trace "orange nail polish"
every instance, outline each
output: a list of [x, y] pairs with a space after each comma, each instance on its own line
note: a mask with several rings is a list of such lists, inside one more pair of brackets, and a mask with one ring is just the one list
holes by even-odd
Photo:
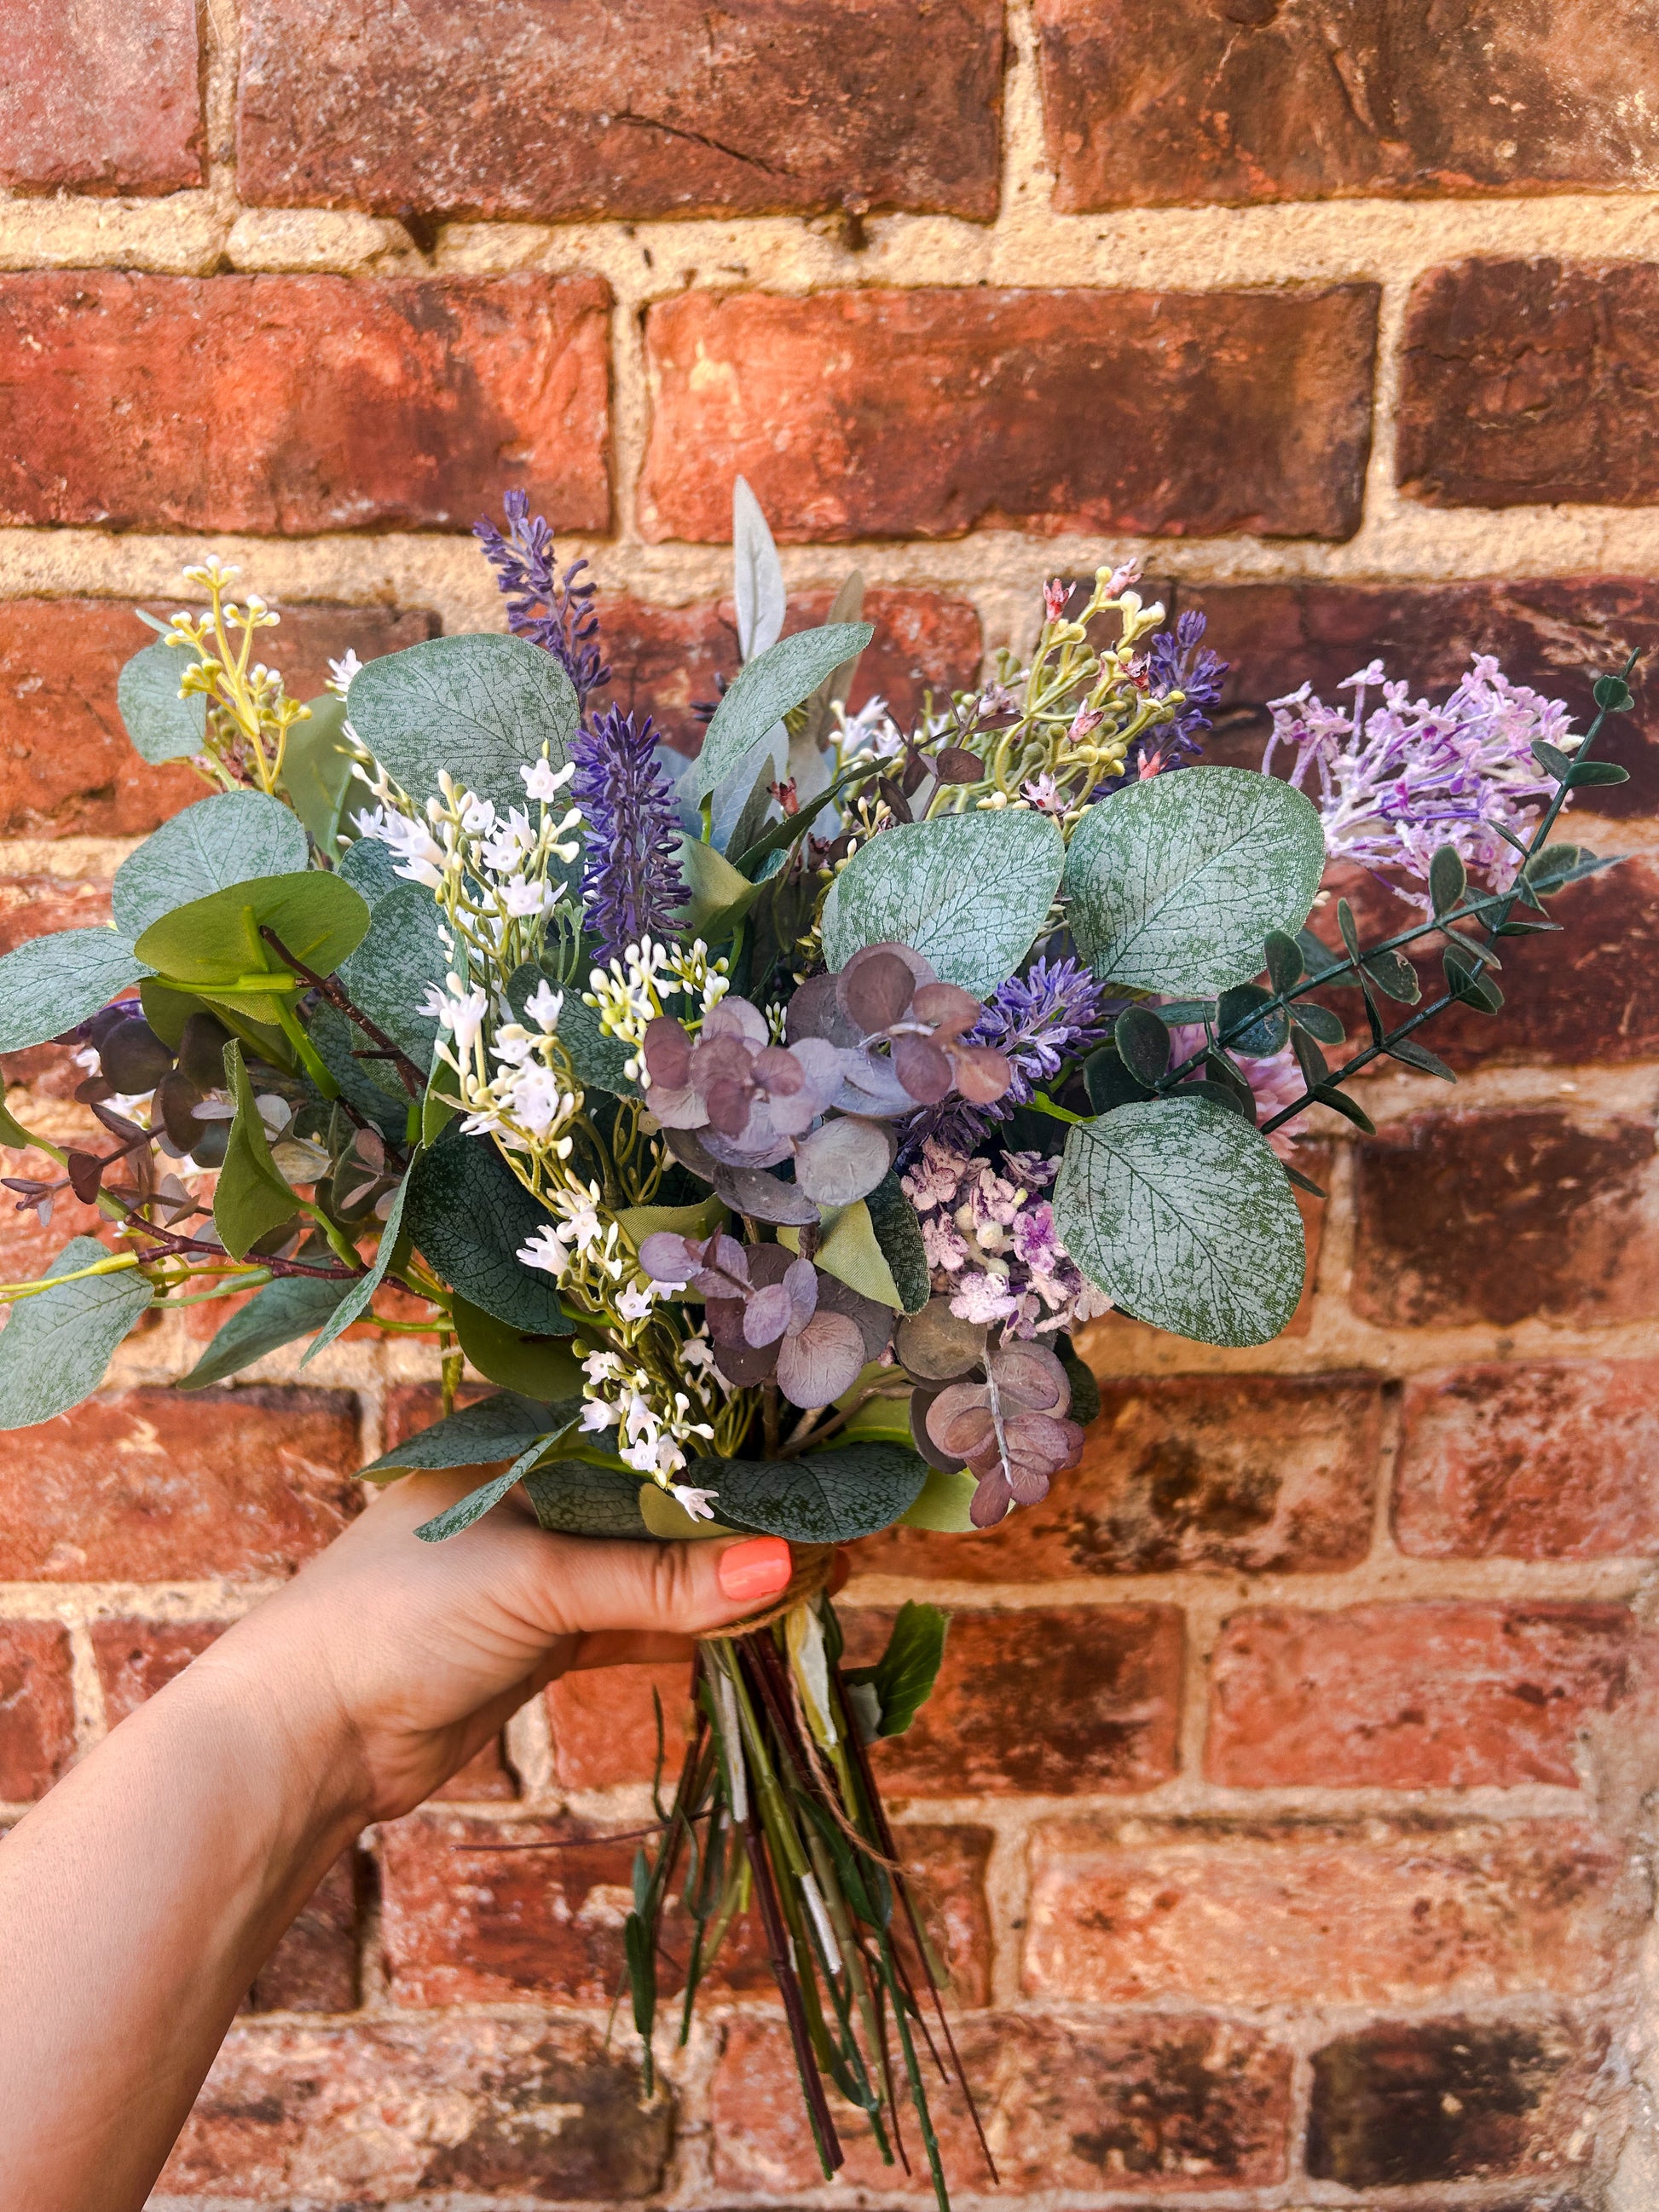
[[724, 1595], [733, 1602], [754, 1603], [778, 1595], [787, 1586], [793, 1573], [793, 1563], [787, 1542], [776, 1536], [758, 1536], [736, 1545], [723, 1553], [718, 1561], [719, 1581]]

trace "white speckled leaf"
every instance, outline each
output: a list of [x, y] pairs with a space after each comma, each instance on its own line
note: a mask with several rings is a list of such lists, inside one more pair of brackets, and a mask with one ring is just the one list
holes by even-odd
[[1265, 1139], [1240, 1115], [1207, 1101], [1159, 1100], [1125, 1106], [1071, 1129], [1053, 1194], [1056, 1224], [1067, 1249], [1085, 1274], [1129, 1315], [1182, 1336], [1216, 1345], [1246, 1346], [1266, 1342], [1287, 1326], [1302, 1293], [1306, 1250], [1300, 1217], [1282, 1167]]
[[1271, 929], [1292, 934], [1304, 923], [1319, 886], [1326, 854], [1320, 818], [1308, 799], [1273, 777], [1226, 767], [1206, 767], [1165, 775], [1136, 784], [1088, 811], [1073, 837], [1064, 872], [1071, 925], [1079, 950], [1100, 977], [1134, 988], [1190, 995], [1208, 995], [1253, 977], [1263, 968], [1263, 941]]
[[181, 698], [179, 686], [185, 670], [195, 665], [195, 655], [184, 647], [172, 647], [159, 641], [137, 652], [122, 667], [118, 680], [118, 707], [126, 732], [136, 750], [148, 763], [159, 763], [202, 752], [205, 746], [207, 698], [200, 692]]
[[[98, 1388], [112, 1352], [153, 1301], [151, 1285], [131, 1270], [83, 1278], [16, 1302], [0, 1335], [0, 1429], [15, 1430], [38, 1425], [75, 1406]], [[46, 1272], [50, 1276], [68, 1275], [112, 1256], [96, 1238], [76, 1237], [54, 1258]]]
[[29, 939], [0, 959], [0, 1051], [18, 1051], [65, 1032], [92, 1016], [124, 988], [150, 972], [124, 937], [112, 930], [84, 927]]
[[440, 771], [502, 809], [526, 804], [520, 766], [538, 759], [545, 738], [554, 768], [562, 765], [580, 715], [575, 692], [566, 672], [550, 653], [519, 637], [486, 634], [433, 638], [376, 659], [356, 672], [347, 702], [353, 726], [364, 744], [410, 796], [422, 802], [437, 790]]
[[116, 927], [134, 941], [158, 920], [179, 908], [239, 884], [306, 871], [309, 854], [305, 830], [295, 814], [279, 800], [258, 791], [240, 790], [206, 797], [166, 822], [121, 864], [112, 881], [112, 908]]

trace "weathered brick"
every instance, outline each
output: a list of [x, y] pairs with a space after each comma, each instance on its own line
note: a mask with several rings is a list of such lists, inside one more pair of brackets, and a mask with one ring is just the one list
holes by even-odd
[[278, 2012], [344, 2013], [355, 2010], [358, 2001], [357, 1943], [360, 1918], [355, 1853], [348, 1851], [334, 1863], [295, 1919], [252, 1984], [245, 2008], [255, 2014]]
[[1449, 693], [1477, 653], [1492, 653], [1512, 678], [1568, 702], [1581, 730], [1594, 712], [1589, 696], [1594, 675], [1622, 666], [1632, 648], [1643, 655], [1630, 679], [1638, 700], [1635, 712], [1609, 719], [1597, 743], [1597, 756], [1626, 767], [1632, 782], [1575, 793], [1567, 826], [1587, 813], [1626, 816], [1659, 812], [1659, 744], [1654, 737], [1645, 678], [1659, 641], [1659, 586], [1641, 576], [1593, 574], [1581, 577], [1425, 586], [1294, 583], [1182, 587], [1176, 602], [1207, 616], [1206, 642], [1230, 664], [1215, 734], [1206, 744], [1206, 757], [1251, 767], [1259, 765], [1270, 721], [1266, 704], [1305, 678], [1327, 702], [1335, 702], [1340, 684], [1376, 656], [1418, 696]]
[[[956, 2039], [1005, 2186], [1018, 2191], [1170, 2192], [1271, 2185], [1285, 2174], [1289, 2119], [1290, 2055], [1258, 2030], [1199, 2017], [1122, 2016], [1103, 2023], [982, 2014], [959, 2022]], [[766, 2201], [782, 2190], [822, 2185], [783, 2025], [745, 2018], [727, 2025], [712, 2089], [715, 2184]], [[955, 2190], [968, 2193], [986, 2186], [985, 2167], [960, 2096], [929, 2077], [929, 2095], [947, 2174]], [[884, 2191], [896, 2186], [855, 2115], [846, 2110], [844, 2183]]]
[[604, 530], [609, 524], [607, 288], [589, 277], [354, 280], [329, 275], [219, 275], [210, 279], [73, 271], [0, 276], [0, 522], [288, 534], [376, 528], [465, 528], [514, 481], [563, 530]]
[[1395, 1539], [1411, 1556], [1564, 1558], [1650, 1554], [1659, 1545], [1659, 1504], [1652, 1479], [1653, 1438], [1659, 1427], [1659, 1364], [1632, 1362], [1473, 1366], [1413, 1378], [1407, 1384], [1394, 1505]]
[[[116, 704], [116, 683], [123, 663], [154, 638], [123, 601], [86, 599], [0, 601], [0, 833], [32, 836], [143, 834], [206, 793], [201, 780], [185, 764], [149, 767], [128, 740]], [[292, 605], [283, 607], [281, 630], [260, 647], [282, 671], [291, 696], [306, 700], [321, 693], [331, 660], [352, 647], [363, 661], [434, 635], [437, 618], [426, 611]], [[150, 603], [154, 612], [169, 613], [176, 602]]]
[[609, 2202], [648, 2196], [662, 2183], [672, 2130], [672, 2108], [664, 2094], [645, 2102], [636, 2062], [586, 2024], [540, 2021], [526, 2025], [477, 2017], [457, 2020], [307, 2027], [241, 2025], [232, 2030], [158, 2185], [158, 2194], [344, 2208], [399, 2203], [417, 2195]]
[[[600, 605], [605, 656], [612, 671], [607, 697], [627, 711], [652, 714], [668, 743], [695, 753], [704, 728], [692, 709], [717, 700], [716, 675], [734, 678], [739, 664], [734, 608], [729, 600], [672, 608], [624, 599]], [[975, 682], [984, 650], [979, 617], [970, 602], [923, 589], [873, 587], [866, 592], [863, 617], [876, 625], [876, 635], [861, 659], [848, 702], [854, 712], [879, 694], [903, 727], [921, 713], [924, 694], [930, 687], [937, 701]], [[785, 633], [817, 625], [827, 620], [833, 595], [823, 591], [797, 594], [792, 600]]]
[[690, 1669], [684, 1662], [667, 1664], [604, 1668], [565, 1674], [544, 1692], [553, 1736], [556, 1773], [562, 1788], [591, 1790], [652, 1780], [656, 1767], [657, 1724], [653, 1690], [662, 1713], [665, 1783], [671, 1787], [689, 1736]]
[[1443, 12], [1391, 7], [1385, 0], [1123, 0], [1105, 9], [1088, 0], [1039, 0], [1037, 14], [1048, 154], [1057, 172], [1056, 205], [1066, 210], [1210, 201], [1238, 203], [1395, 195], [1490, 193], [1650, 185], [1659, 170], [1659, 125], [1627, 94], [1648, 64], [1647, 19], [1632, 0], [1610, 12], [1475, 6]]
[[66, 1768], [75, 1747], [75, 1717], [68, 1632], [55, 1622], [12, 1620], [0, 1623], [0, 1799], [16, 1802], [41, 1796]]
[[492, 1740], [433, 1794], [431, 1802], [462, 1802], [514, 1799], [519, 1795], [517, 1778], [507, 1758], [501, 1738]]
[[1652, 1127], [1648, 1121], [1610, 1115], [1583, 1127], [1553, 1109], [1422, 1112], [1360, 1140], [1356, 1149], [1355, 1198], [1358, 1233], [1352, 1280], [1353, 1304], [1365, 1318], [1386, 1327], [1485, 1322], [1507, 1327], [1540, 1311], [1564, 1322], [1609, 1322], [1646, 1317], [1659, 1308], [1659, 1247]]
[[1559, 2014], [1536, 2023], [1461, 2019], [1377, 2024], [1326, 2045], [1314, 2056], [1307, 2159], [1310, 2176], [1360, 2189], [1476, 2179], [1545, 2176], [1583, 2159], [1589, 2152], [1584, 2124], [1592, 2118], [1595, 2073], [1607, 2045], [1600, 2027]]
[[1617, 507], [1645, 506], [1659, 499], [1659, 444], [1651, 436], [1642, 398], [1659, 371], [1659, 264], [1473, 258], [1431, 271], [1414, 285], [1408, 310], [1398, 414], [1397, 479], [1407, 495], [1436, 506], [1494, 507], [1577, 502]]
[[357, 1505], [353, 1475], [360, 1462], [356, 1401], [344, 1393], [253, 1385], [180, 1395], [164, 1389], [137, 1389], [94, 1401], [14, 1437], [0, 1466], [0, 1577], [23, 1580], [130, 1581], [278, 1576], [293, 1571], [340, 1531]]
[[[1062, 1796], [1148, 1790], [1176, 1771], [1182, 1659], [1182, 1617], [1173, 1607], [1127, 1606], [953, 1613], [943, 1663], [933, 1694], [905, 1735], [878, 1744], [873, 1759], [884, 1788], [895, 1795], [961, 1797], [1024, 1793]], [[879, 1656], [890, 1626], [890, 1614], [854, 1612], [846, 1620], [849, 1664], [866, 1663]]]
[[249, 203], [368, 207], [383, 213], [616, 218], [898, 208], [988, 218], [996, 213], [1003, 33], [995, 1], [813, 0], [783, 11], [736, 0], [713, 11], [681, 0], [622, 11], [574, 12], [544, 1], [488, 0], [459, 15], [436, 0], [412, 0], [391, 40], [371, 0], [349, 0], [320, 20], [304, 0], [254, 0], [246, 11], [239, 124], [239, 189]]
[[153, 1621], [138, 1619], [119, 1618], [94, 1621], [89, 1632], [109, 1727], [115, 1727], [185, 1669], [223, 1632], [225, 1623], [214, 1621]]
[[1128, 291], [862, 290], [799, 297], [688, 292], [650, 309], [646, 332], [653, 416], [639, 501], [645, 537], [719, 542], [729, 535], [732, 477], [741, 471], [757, 491], [781, 540], [957, 535], [976, 527], [1344, 538], [1358, 528], [1368, 445], [1376, 295], [1368, 285], [1170, 295]]
[[1105, 1824], [1097, 1820], [1047, 1823], [1034, 1834], [1023, 1986], [1030, 1997], [1111, 2005], [1184, 1997], [1198, 2004], [1390, 2004], [1431, 1996], [1469, 2000], [1544, 1987], [1568, 1994], [1601, 1987], [1632, 1934], [1636, 1901], [1620, 1884], [1624, 1856], [1599, 1830], [1578, 1822], [1419, 1822], [1360, 1830], [1324, 1822]]
[[1081, 1464], [1057, 1478], [1047, 1500], [1021, 1510], [978, 1541], [898, 1528], [860, 1545], [860, 1571], [969, 1582], [1043, 1582], [1081, 1577], [1209, 1568], [1250, 1572], [1324, 1571], [1357, 1564], [1369, 1547], [1380, 1436], [1380, 1384], [1365, 1377], [1328, 1376], [1314, 1377], [1182, 1376], [1178, 1381], [1123, 1380], [1102, 1383], [1103, 1414], [1087, 1432]]
[[0, 184], [27, 191], [73, 190], [141, 194], [166, 192], [204, 182], [201, 74], [197, 10], [192, 0], [16, 0], [8, 14], [6, 68], [0, 78]]
[[1579, 1733], [1596, 1714], [1613, 1710], [1632, 1684], [1634, 1621], [1619, 1605], [1558, 1603], [1509, 1606], [1422, 1602], [1365, 1606], [1335, 1613], [1262, 1607], [1234, 1615], [1224, 1626], [1212, 1662], [1212, 1705], [1205, 1765], [1212, 1781], [1244, 1789], [1310, 1784], [1427, 1789], [1577, 1784], [1572, 1756]]

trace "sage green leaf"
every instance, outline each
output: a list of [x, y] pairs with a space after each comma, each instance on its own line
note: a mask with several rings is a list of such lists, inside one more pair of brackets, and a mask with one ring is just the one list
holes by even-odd
[[684, 1206], [645, 1206], [618, 1210], [617, 1219], [636, 1252], [648, 1236], [666, 1231], [703, 1241], [728, 1218], [728, 1208], [722, 1200], [712, 1194], [702, 1201]]
[[125, 939], [108, 928], [81, 928], [28, 939], [0, 960], [0, 1051], [13, 1051], [45, 1042], [77, 1026], [149, 971]]
[[[821, 1206], [821, 1237], [812, 1255], [817, 1267], [866, 1297], [896, 1312], [915, 1310], [906, 1304], [876, 1228], [872, 1208], [882, 1188], [880, 1185], [868, 1198], [841, 1206]], [[790, 1249], [799, 1252], [801, 1230], [786, 1225], [778, 1230], [778, 1241]], [[925, 1303], [929, 1291], [924, 1256], [920, 1303]], [[890, 1172], [883, 1182], [896, 1187], [896, 1178]], [[890, 1209], [887, 1217], [890, 1224], [898, 1218]], [[916, 1246], [921, 1249], [920, 1230], [917, 1224]], [[899, 1204], [910, 1210], [900, 1193]], [[915, 1278], [909, 1278], [914, 1296]]]
[[1241, 1115], [1202, 1098], [1130, 1103], [1070, 1130], [1054, 1190], [1055, 1224], [1069, 1254], [1085, 1276], [1130, 1316], [1183, 1336], [1212, 1344], [1242, 1346], [1266, 1342], [1287, 1326], [1302, 1292], [1306, 1253], [1300, 1218], [1284, 1172], [1267, 1141]]
[[544, 1401], [580, 1395], [585, 1377], [568, 1337], [531, 1335], [509, 1327], [461, 1297], [452, 1294], [452, 1310], [457, 1339], [467, 1360], [480, 1375], [525, 1397]]
[[563, 1431], [580, 1409], [576, 1401], [554, 1407], [504, 1391], [459, 1409], [404, 1440], [361, 1471], [364, 1480], [389, 1480], [409, 1469], [441, 1469], [497, 1462], [517, 1457], [532, 1443]]
[[396, 874], [396, 859], [391, 848], [379, 840], [360, 837], [349, 844], [337, 862], [337, 872], [356, 890], [373, 910], [381, 899], [403, 887], [416, 888]]
[[969, 1534], [975, 1529], [970, 1510], [977, 1487], [977, 1478], [967, 1468], [951, 1470], [930, 1468], [927, 1478], [915, 1503], [902, 1517], [900, 1526], [922, 1528], [938, 1533]]
[[537, 1437], [505, 1472], [479, 1486], [439, 1515], [417, 1526], [414, 1533], [419, 1540], [428, 1542], [440, 1542], [462, 1531], [501, 1502], [528, 1470], [550, 1438]]
[[900, 941], [926, 956], [943, 978], [982, 998], [1015, 972], [1047, 919], [1060, 882], [1066, 851], [1058, 825], [1035, 811], [1012, 810], [945, 816], [883, 831], [860, 848], [838, 876], [824, 906], [823, 932], [827, 963], [838, 970], [863, 946], [882, 941]]
[[860, 653], [873, 635], [873, 624], [861, 623], [829, 625], [783, 638], [749, 660], [726, 692], [708, 729], [700, 755], [689, 767], [679, 787], [683, 797], [693, 804], [711, 793], [769, 736], [783, 716], [808, 696], [842, 662]]
[[306, 1365], [341, 1335], [345, 1329], [368, 1312], [374, 1294], [384, 1280], [396, 1251], [402, 1231], [403, 1216], [410, 1187], [410, 1176], [406, 1173], [395, 1188], [392, 1205], [382, 1225], [375, 1255], [366, 1273], [349, 1285], [331, 1316], [301, 1359], [301, 1366]]
[[292, 875], [307, 868], [309, 856], [304, 828], [295, 814], [280, 801], [257, 791], [220, 792], [193, 805], [162, 824], [118, 868], [112, 888], [112, 910], [117, 928], [134, 941], [161, 917], [226, 888], [259, 878]]
[[401, 881], [372, 905], [369, 927], [362, 941], [338, 966], [339, 981], [352, 1002], [423, 1071], [429, 1073], [439, 1026], [435, 1018], [420, 1012], [429, 984], [441, 986], [453, 956], [445, 951], [440, 935], [441, 915], [429, 891], [415, 884]]
[[[33, 1426], [73, 1407], [96, 1389], [116, 1347], [154, 1301], [150, 1285], [132, 1268], [76, 1280], [15, 1302], [0, 1338], [0, 1430]], [[52, 1277], [71, 1274], [112, 1256], [95, 1238], [75, 1237], [53, 1260], [46, 1273]]]
[[307, 702], [308, 719], [292, 724], [285, 738], [281, 781], [293, 807], [319, 850], [333, 859], [342, 811], [352, 782], [353, 756], [344, 732], [346, 709], [343, 700], [331, 692]]
[[338, 875], [316, 871], [275, 876], [233, 885], [165, 914], [145, 931], [136, 951], [168, 981], [216, 1003], [222, 1000], [251, 1020], [273, 1025], [305, 987], [259, 933], [262, 925], [271, 928], [289, 951], [316, 974], [331, 975], [369, 928], [370, 909], [356, 890]]
[[830, 1449], [786, 1462], [754, 1462], [706, 1458], [696, 1462], [687, 1482], [716, 1492], [720, 1518], [796, 1542], [844, 1543], [890, 1526], [915, 1501], [927, 1474], [927, 1465], [917, 1454], [895, 1444], [869, 1443]]
[[515, 1176], [489, 1137], [465, 1137], [453, 1124], [412, 1170], [407, 1218], [415, 1245], [444, 1282], [495, 1318], [532, 1334], [569, 1335], [576, 1325], [562, 1310], [551, 1277], [522, 1264], [515, 1255], [535, 1231], [548, 1224], [551, 1218]]
[[733, 544], [733, 592], [741, 659], [747, 663], [772, 646], [780, 635], [787, 610], [786, 586], [775, 542], [760, 503], [745, 479], [740, 475], [734, 479], [732, 498]]
[[362, 744], [417, 804], [438, 792], [440, 773], [502, 810], [527, 804], [520, 767], [539, 759], [544, 741], [554, 769], [562, 766], [579, 720], [579, 704], [569, 677], [551, 654], [520, 637], [479, 634], [430, 639], [374, 660], [356, 672], [347, 702], [352, 723]]
[[176, 1385], [179, 1389], [192, 1390], [220, 1382], [276, 1349], [313, 1333], [330, 1318], [348, 1287], [343, 1281], [298, 1276], [273, 1279], [258, 1291], [246, 1306], [231, 1316], [221, 1327], [195, 1368]]
[[143, 758], [153, 765], [202, 753], [205, 747], [207, 700], [200, 692], [181, 698], [179, 688], [183, 672], [195, 663], [196, 657], [186, 647], [170, 647], [160, 641], [143, 648], [123, 665], [118, 679], [118, 708], [129, 738]]
[[214, 1224], [225, 1249], [236, 1260], [244, 1259], [255, 1243], [295, 1216], [300, 1204], [296, 1195], [275, 1166], [239, 1043], [234, 1042], [224, 1048], [227, 1081], [236, 1110], [214, 1195]]
[[726, 940], [760, 894], [763, 884], [748, 880], [721, 853], [692, 837], [681, 836], [677, 857], [682, 877], [688, 886], [688, 898], [679, 911], [686, 939], [702, 938], [710, 946]]
[[641, 1540], [651, 1536], [638, 1504], [641, 1486], [639, 1475], [597, 1467], [580, 1461], [555, 1461], [527, 1475], [525, 1486], [541, 1528], [552, 1533]]
[[879, 1735], [888, 1737], [904, 1734], [930, 1695], [941, 1665], [946, 1641], [948, 1615], [932, 1604], [907, 1600], [900, 1607], [881, 1660], [873, 1666], [846, 1670], [844, 1680], [850, 1685], [867, 1684], [875, 1690], [880, 1710]]
[[1064, 874], [1071, 926], [1080, 952], [1101, 978], [1127, 986], [1173, 994], [1209, 994], [1251, 978], [1263, 967], [1263, 941], [1271, 930], [1293, 935], [1306, 918], [1318, 890], [1326, 855], [1319, 814], [1305, 797], [1275, 778], [1232, 768], [1204, 766], [1136, 783], [1086, 811], [1072, 840]]

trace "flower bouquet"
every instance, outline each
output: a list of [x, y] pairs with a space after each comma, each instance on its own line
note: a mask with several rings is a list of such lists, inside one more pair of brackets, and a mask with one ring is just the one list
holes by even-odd
[[[675, 1893], [691, 1934], [682, 2021], [735, 1917], [759, 1913], [826, 2175], [842, 2161], [830, 2090], [902, 2161], [908, 2107], [941, 2204], [946, 2202], [923, 2063], [955, 2062], [939, 1969], [897, 1860], [869, 1747], [907, 1729], [935, 1679], [946, 1624], [935, 1607], [906, 1605], [878, 1664], [849, 1668], [826, 1583], [834, 1549], [901, 1522], [979, 1540], [1075, 1462], [1097, 1396], [1073, 1333], [1108, 1310], [1216, 1346], [1261, 1343], [1291, 1320], [1305, 1266], [1289, 1124], [1316, 1106], [1370, 1127], [1348, 1082], [1381, 1059], [1449, 1079], [1419, 1032], [1448, 1006], [1498, 1012], [1498, 944], [1548, 929], [1547, 897], [1605, 862], [1550, 835], [1571, 789], [1623, 775], [1590, 756], [1603, 715], [1631, 703], [1621, 676], [1601, 678], [1589, 731], [1482, 659], [1438, 709], [1367, 668], [1343, 712], [1297, 691], [1273, 710], [1285, 777], [1193, 762], [1221, 675], [1191, 614], [1171, 632], [1128, 567], [1047, 589], [1035, 650], [900, 727], [877, 701], [848, 712], [854, 669], [872, 634], [849, 578], [826, 626], [784, 636], [784, 581], [763, 517], [740, 482], [734, 507], [739, 665], [690, 758], [610, 708], [592, 587], [514, 495], [505, 532], [478, 526], [506, 598], [510, 634], [444, 636], [336, 674], [329, 694], [301, 705], [254, 649], [278, 617], [216, 564], [185, 572], [198, 595], [122, 672], [121, 714], [146, 760], [189, 759], [214, 789], [134, 850], [113, 878], [112, 926], [38, 938], [0, 962], [0, 1048], [70, 1042], [106, 1147], [59, 1149], [0, 1109], [0, 1139], [40, 1163], [5, 1183], [44, 1222], [65, 1188], [106, 1224], [68, 1243], [42, 1279], [0, 1287], [0, 1426], [46, 1422], [94, 1391], [118, 1342], [151, 1312], [238, 1297], [184, 1389], [305, 1338], [309, 1362], [355, 1323], [436, 1336], [443, 1416], [363, 1471], [477, 1468], [478, 1486], [419, 1533], [443, 1540], [521, 1485], [546, 1528], [647, 1541], [747, 1531], [788, 1540], [795, 1578], [772, 1613], [699, 1647], [692, 1733], [624, 1928], [628, 1980], [649, 2069], [659, 1926]], [[1330, 938], [1308, 929], [1330, 861], [1368, 869], [1400, 896], [1400, 926], [1366, 945], [1342, 898]], [[1412, 946], [1437, 954], [1444, 986], [1426, 994]], [[466, 1366], [495, 1392], [458, 1401]]]

